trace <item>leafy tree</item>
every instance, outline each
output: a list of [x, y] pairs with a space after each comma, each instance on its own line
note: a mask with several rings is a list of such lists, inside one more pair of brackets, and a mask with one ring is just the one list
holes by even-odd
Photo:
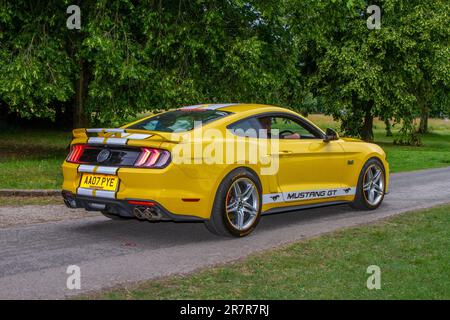
[[[64, 35], [61, 31], [65, 28], [64, 14], [66, 9], [61, 1], [51, 1], [47, 7], [44, 1], [2, 1], [0, 8], [0, 99], [4, 108], [8, 106], [8, 110], [2, 110], [2, 114], [6, 111], [14, 112], [23, 117], [54, 117], [56, 112], [55, 108], [56, 102], [64, 102], [70, 100], [74, 93], [72, 76], [75, 67], [69, 55], [64, 49], [62, 44]], [[59, 16], [54, 12], [62, 12]]]
[[[413, 122], [414, 117], [422, 115], [422, 131], [426, 130], [427, 115], [449, 115], [449, 30], [446, 26], [449, 3], [443, 0], [376, 0], [369, 2], [382, 7], [382, 27], [378, 30], [367, 30], [365, 9], [369, 3], [361, 0], [249, 0], [196, 0], [190, 1], [134, 0], [23, 1], [3, 0], [0, 6], [0, 107], [3, 113], [12, 113], [28, 118], [72, 119], [75, 127], [91, 124], [116, 125], [140, 112], [203, 102], [258, 102], [284, 105], [306, 114], [323, 110], [341, 121], [344, 132], [368, 140], [373, 139], [372, 125], [374, 116], [401, 124], [403, 135], [398, 139], [398, 143], [418, 143]], [[66, 7], [75, 3], [81, 7], [81, 30], [69, 30], [66, 26]]]
[[[297, 41], [303, 43], [303, 56], [305, 61], [309, 61], [300, 70], [302, 74], [311, 76], [306, 85], [315, 95], [323, 97], [326, 111], [341, 121], [343, 131], [347, 134], [360, 137], [369, 141], [373, 139], [373, 118], [378, 116], [384, 119], [394, 118], [395, 122], [402, 123], [402, 136], [398, 142], [403, 143], [420, 143], [414, 133], [413, 119], [417, 115], [418, 97], [425, 98], [425, 93], [417, 90], [419, 84], [428, 78], [433, 81], [425, 82], [434, 87], [441, 87], [448, 77], [448, 59], [441, 59], [448, 48], [448, 29], [443, 21], [449, 10], [447, 1], [411, 1], [395, 0], [373, 1], [369, 4], [379, 5], [382, 9], [382, 29], [368, 30], [366, 23], [367, 16], [365, 9], [368, 3], [364, 1], [302, 1], [292, 0], [290, 4], [292, 11], [291, 22], [297, 36]], [[427, 11], [429, 15], [419, 15]], [[434, 67], [437, 72], [430, 72]], [[429, 72], [432, 76], [426, 76]]]
[[293, 61], [286, 30], [282, 3], [270, 1], [219, 1], [206, 0], [184, 1], [110, 1], [70, 1], [81, 8], [81, 30], [70, 30], [66, 28], [68, 1], [51, 1], [47, 2], [9, 1], [0, 9], [1, 27], [0, 98], [10, 110], [24, 117], [56, 117], [58, 105], [65, 105], [73, 114], [75, 127], [84, 126], [87, 122], [117, 124], [127, 117], [142, 111], [170, 108], [175, 106], [203, 102], [228, 101], [269, 102], [283, 104], [287, 100], [283, 90]]

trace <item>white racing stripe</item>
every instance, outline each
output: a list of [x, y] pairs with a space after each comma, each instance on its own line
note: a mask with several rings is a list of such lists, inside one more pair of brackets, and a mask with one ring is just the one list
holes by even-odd
[[107, 138], [105, 142], [105, 144], [110, 145], [120, 145], [122, 146], [127, 144], [128, 139], [122, 138]]
[[109, 191], [97, 190], [96, 193], [95, 197], [100, 198], [104, 198], [115, 199], [115, 192], [113, 191]]
[[78, 168], [78, 172], [91, 173], [105, 174], [114, 175], [116, 174], [119, 168], [117, 167], [96, 166], [93, 165], [80, 165]]
[[86, 132], [91, 133], [124, 133], [125, 131], [125, 129], [115, 128], [90, 128], [86, 129]]
[[106, 138], [98, 137], [92, 137], [88, 139], [88, 144], [103, 144], [103, 143], [105, 139]]
[[88, 144], [96, 144], [115, 145], [123, 146], [127, 145], [128, 140], [143, 140], [148, 138], [152, 136], [151, 134], [127, 134], [120, 138], [112, 138], [98, 137], [94, 137], [88, 138]]
[[103, 174], [116, 175], [119, 168], [117, 167], [109, 167], [99, 166], [96, 170], [95, 172], [101, 174]]
[[181, 110], [200, 109], [210, 110], [214, 110], [230, 106], [235, 105], [237, 105], [237, 103], [228, 103], [226, 104], [207, 104], [195, 105], [187, 106], [180, 108]]
[[83, 188], [82, 189], [81, 187], [77, 189], [77, 195], [92, 197], [98, 198], [102, 198], [115, 199], [115, 196], [116, 192], [114, 191], [110, 191], [98, 190]]
[[116, 145], [120, 145], [122, 146], [127, 144], [128, 139], [122, 138], [110, 138], [96, 137], [92, 137], [88, 139], [88, 144], [99, 144]]
[[267, 194], [263, 195], [263, 204], [274, 203], [286, 202], [301, 201], [317, 199], [337, 197], [338, 196], [342, 196], [355, 195], [356, 191], [356, 187], [350, 187], [346, 188], [336, 188], [328, 189], [308, 190], [304, 190], [287, 192], [279, 193]]
[[95, 190], [91, 189], [83, 188], [78, 188], [77, 190], [77, 194], [80, 195], [84, 196], [88, 196], [92, 197], [93, 195], [93, 191]]
[[78, 168], [78, 172], [91, 173], [93, 173], [96, 166], [92, 165], [80, 165]]
[[138, 140], [141, 140], [146, 139], [152, 136], [151, 134], [126, 134], [121, 136], [123, 138]]

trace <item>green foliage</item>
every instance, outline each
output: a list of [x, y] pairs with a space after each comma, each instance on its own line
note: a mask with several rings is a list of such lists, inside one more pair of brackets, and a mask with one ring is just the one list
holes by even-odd
[[404, 124], [400, 130], [400, 132], [399, 136], [395, 137], [393, 141], [394, 144], [399, 145], [403, 145], [420, 146], [423, 144], [421, 139], [418, 134], [415, 130], [411, 123], [409, 123], [406, 125]]
[[[449, 3], [443, 0], [379, 0], [370, 2], [382, 7], [382, 27], [378, 30], [367, 30], [365, 9], [368, 3], [362, 0], [272, 0], [254, 1], [231, 0], [157, 1], [105, 0], [67, 1], [17, 1], [4, 1], [0, 8], [0, 108], [27, 118], [42, 117], [54, 119], [60, 111], [67, 115], [79, 109], [93, 124], [117, 125], [141, 112], [171, 108], [176, 106], [208, 102], [248, 102], [271, 103], [290, 107], [304, 114], [323, 111], [342, 121], [343, 131], [348, 135], [370, 137], [371, 118], [377, 116], [399, 123], [407, 123], [424, 111], [437, 116], [449, 116], [449, 30], [447, 26]], [[66, 26], [66, 7], [77, 2], [81, 9], [81, 30], [69, 30]], [[413, 126], [405, 126], [404, 131], [407, 136], [414, 131]]]
[[[284, 28], [284, 13], [282, 3], [270, 1], [228, 1], [220, 2], [204, 0], [163, 2], [159, 1], [80, 1], [82, 30], [67, 30], [66, 23], [68, 2], [52, 1], [46, 4], [23, 1], [8, 4], [0, 10], [2, 48], [0, 52], [0, 98], [11, 112], [16, 112], [25, 117], [54, 117], [57, 103], [73, 103], [75, 93], [83, 96], [84, 112], [97, 124], [118, 124], [125, 118], [147, 110], [171, 108], [175, 106], [204, 102], [237, 101], [284, 103], [283, 86], [288, 79], [284, 77], [293, 70], [293, 49], [287, 45], [290, 35]], [[83, 83], [80, 90], [75, 84], [82, 75]]]
[[36, 117], [55, 117], [55, 102], [67, 101], [72, 98], [74, 91], [72, 86], [73, 64], [69, 55], [61, 45], [61, 31], [65, 21], [63, 14], [59, 16], [50, 12], [54, 10], [65, 14], [65, 7], [57, 1], [52, 1], [48, 7], [35, 5], [24, 1], [3, 1], [0, 9], [0, 100], [9, 106], [9, 110], [27, 118]]
[[[366, 4], [360, 1], [308, 1], [292, 0], [290, 4], [292, 11], [292, 24], [296, 30], [297, 41], [306, 44], [303, 48], [304, 65], [303, 74], [311, 79], [304, 84], [309, 90], [322, 97], [326, 112], [341, 120], [343, 133], [369, 139], [371, 128], [365, 124], [377, 115], [385, 119], [393, 118], [397, 123], [403, 123], [403, 136], [400, 140], [407, 143], [420, 144], [411, 121], [418, 115], [421, 101], [428, 106], [430, 99], [437, 99], [441, 102], [439, 106], [449, 106], [442, 101], [448, 101], [450, 63], [448, 59], [449, 30], [445, 22], [450, 9], [448, 1], [411, 1], [393, 0], [371, 1], [382, 8], [381, 30], [369, 30], [366, 25], [367, 16], [364, 12]], [[425, 81], [429, 92], [418, 90]]]

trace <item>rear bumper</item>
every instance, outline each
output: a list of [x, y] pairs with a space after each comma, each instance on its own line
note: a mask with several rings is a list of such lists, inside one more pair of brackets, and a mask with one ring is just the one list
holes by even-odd
[[[191, 177], [186, 175], [185, 171], [172, 164], [165, 168], [161, 169], [149, 169], [121, 167], [112, 172], [108, 172], [119, 178], [119, 183], [116, 191], [104, 191], [85, 188], [81, 187], [80, 182], [82, 176], [85, 172], [82, 165], [75, 164], [64, 162], [62, 167], [64, 179], [62, 189], [73, 194], [79, 199], [95, 199], [95, 203], [104, 203], [111, 200], [119, 200], [114, 203], [120, 203], [124, 201], [136, 199], [142, 199], [155, 201], [168, 212], [173, 213], [177, 215], [196, 216], [200, 218], [209, 219], [215, 191], [210, 187], [216, 182], [216, 177], [212, 175], [207, 178]], [[104, 170], [112, 168], [109, 167], [97, 167], [95, 173], [99, 173], [107, 174]]]
[[[63, 189], [62, 194], [66, 206], [73, 209], [78, 208], [83, 208], [89, 211], [105, 211], [111, 214], [117, 215], [122, 217], [135, 218], [135, 209], [142, 210], [146, 208], [151, 208], [160, 218], [154, 220], [177, 221], [204, 221], [206, 220], [197, 216], [173, 213], [168, 210], [159, 203], [153, 200], [131, 199], [126, 199], [122, 200], [84, 196], [72, 193]], [[154, 204], [150, 207], [145, 205], [134, 204], [130, 204], [129, 201], [141, 201]]]

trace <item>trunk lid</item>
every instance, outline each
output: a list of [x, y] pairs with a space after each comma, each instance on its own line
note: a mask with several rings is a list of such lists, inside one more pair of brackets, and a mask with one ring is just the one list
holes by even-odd
[[133, 167], [141, 155], [143, 148], [160, 149], [164, 142], [164, 149], [170, 149], [177, 142], [172, 140], [171, 133], [151, 132], [153, 131], [118, 128], [82, 128], [73, 130], [73, 139], [71, 144], [74, 148], [78, 145], [83, 145], [83, 151], [78, 154], [76, 163], [92, 165], [127, 167]]

